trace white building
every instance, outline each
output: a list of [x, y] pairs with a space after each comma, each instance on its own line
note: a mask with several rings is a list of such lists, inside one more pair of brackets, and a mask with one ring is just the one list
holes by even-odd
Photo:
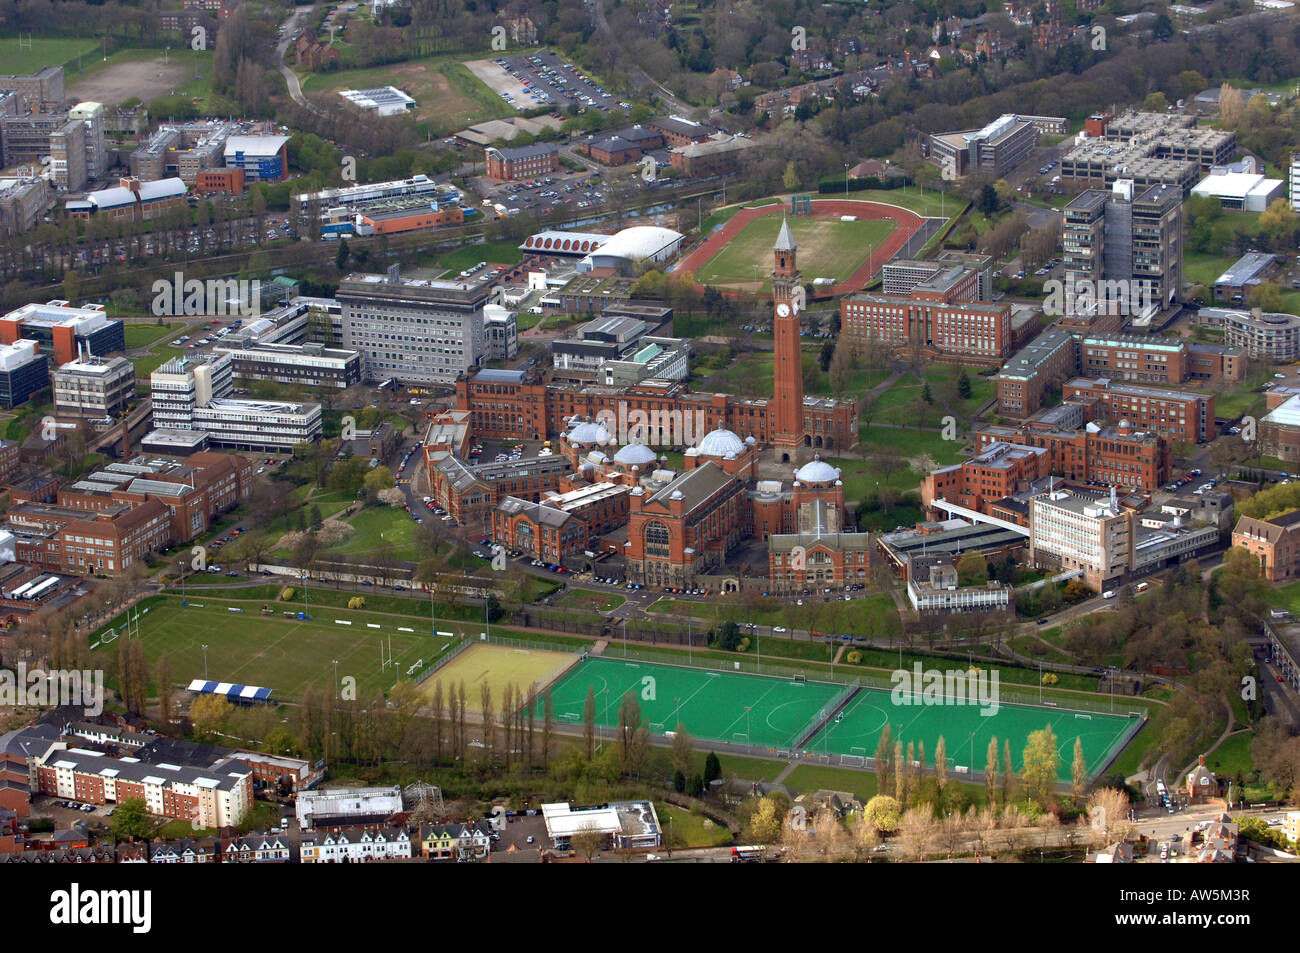
[[653, 804], [648, 801], [632, 802], [614, 802], [602, 808], [573, 809], [566, 803], [542, 804], [542, 812], [548, 836], [556, 849], [569, 849], [574, 836], [583, 833], [594, 833], [601, 837], [607, 847], [658, 847], [661, 842], [662, 832]]
[[407, 831], [397, 828], [366, 829], [360, 828], [346, 828], [325, 833], [304, 833], [300, 843], [300, 863], [360, 863], [398, 859], [408, 859], [413, 856], [412, 839]]
[[1009, 610], [1011, 602], [1011, 588], [992, 580], [985, 585], [960, 586], [957, 571], [950, 560], [921, 569], [914, 567], [909, 570], [907, 592], [913, 608], [919, 612], [983, 612]]
[[150, 376], [155, 428], [172, 430], [194, 430], [206, 432], [212, 445], [257, 451], [290, 451], [296, 443], [316, 441], [322, 433], [320, 404], [237, 399], [226, 396], [233, 391], [232, 363], [229, 354], [207, 356], [194, 363], [185, 358], [175, 358], [163, 364]]
[[1300, 213], [1300, 152], [1293, 152], [1291, 156], [1289, 175], [1289, 194], [1292, 210]]
[[1270, 179], [1256, 173], [1228, 171], [1213, 171], [1191, 189], [1193, 195], [1215, 197], [1224, 209], [1264, 212], [1270, 203], [1279, 198], [1285, 198], [1285, 183], [1280, 179]]
[[1120, 509], [1113, 499], [1099, 500], [1077, 495], [1069, 491], [1056, 491], [1030, 500], [1030, 544], [1031, 560], [1037, 562], [1044, 558], [1066, 570], [1080, 569], [1090, 587], [1099, 591], [1124, 574], [1129, 567], [1132, 528], [1128, 514]]
[[400, 115], [414, 110], [417, 104], [414, 99], [392, 85], [362, 90], [340, 90], [339, 95], [359, 109], [376, 112], [380, 116]]
[[296, 802], [296, 817], [303, 830], [308, 830], [318, 823], [322, 826], [338, 826], [333, 822], [355, 823], [364, 819], [373, 818], [379, 822], [403, 810], [400, 786], [364, 788], [340, 788], [299, 793]]
[[588, 272], [594, 269], [607, 267], [622, 270], [636, 267], [645, 263], [662, 264], [672, 259], [680, 248], [685, 236], [673, 230], [656, 226], [635, 226], [619, 231], [581, 260], [578, 265], [578, 272]]

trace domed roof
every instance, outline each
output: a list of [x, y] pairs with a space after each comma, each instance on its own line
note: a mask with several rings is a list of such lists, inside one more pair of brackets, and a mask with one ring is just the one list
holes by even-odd
[[614, 463], [625, 465], [642, 465], [655, 462], [657, 458], [655, 452], [644, 444], [629, 443], [616, 452], [613, 459]]
[[794, 478], [802, 484], [817, 483], [830, 483], [839, 479], [840, 471], [819, 459], [814, 459], [797, 470]]
[[724, 457], [729, 454], [738, 455], [746, 451], [746, 444], [733, 432], [725, 429], [720, 422], [717, 428], [704, 436], [698, 443], [698, 452], [702, 455], [720, 457]]
[[575, 425], [569, 432], [567, 437], [570, 442], [576, 444], [595, 444], [604, 445], [609, 443], [612, 439], [611, 435], [599, 422], [585, 421]]

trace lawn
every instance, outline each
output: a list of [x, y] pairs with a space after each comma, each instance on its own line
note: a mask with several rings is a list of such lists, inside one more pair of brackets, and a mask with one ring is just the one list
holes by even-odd
[[1217, 748], [1207, 756], [1206, 764], [1216, 775], [1235, 778], [1239, 774], [1243, 777], [1249, 777], [1255, 769], [1249, 749], [1255, 733], [1248, 731], [1244, 731], [1230, 736]]
[[[960, 441], [946, 441], [937, 430], [923, 430], [898, 427], [885, 427], [868, 424], [860, 427], [858, 450], [865, 453], [891, 453], [911, 460], [927, 454], [941, 465], [957, 463], [965, 458]], [[841, 462], [831, 461], [835, 465], [839, 466]]]
[[128, 323], [124, 324], [125, 344], [127, 349], [145, 348], [179, 333], [187, 324], [181, 322], [172, 322], [160, 326], [152, 322], [147, 323]]
[[572, 589], [554, 603], [560, 607], [585, 609], [607, 614], [625, 603], [625, 597], [619, 594], [580, 589]]
[[718, 847], [732, 842], [732, 835], [727, 827], [716, 823], [703, 816], [663, 802], [656, 802], [655, 807], [662, 829], [671, 832], [674, 848]]
[[[826, 277], [844, 281], [865, 262], [873, 249], [878, 247], [897, 228], [894, 222], [870, 219], [844, 223], [836, 218], [800, 217], [786, 219], [798, 247], [799, 267], [806, 281]], [[742, 285], [752, 287], [757, 278], [765, 289], [770, 284], [764, 263], [770, 260], [771, 251], [783, 219], [774, 213], [751, 220], [720, 252], [698, 269], [695, 276], [698, 282], [717, 286]]]
[[1208, 289], [1212, 289], [1215, 282], [1237, 259], [1233, 257], [1216, 256], [1202, 253], [1185, 253], [1183, 264], [1184, 275], [1189, 282], [1203, 285]]
[[485, 242], [465, 245], [445, 253], [440, 254], [432, 260], [440, 267], [458, 272], [472, 267], [485, 260], [491, 264], [515, 265], [522, 261], [522, 253], [515, 242]]
[[416, 553], [414, 538], [414, 528], [416, 524], [404, 510], [392, 507], [367, 507], [349, 521], [355, 532], [348, 539], [328, 549], [329, 552], [353, 554], [374, 553], [389, 546], [393, 548], [393, 559], [416, 561], [422, 556]]
[[[966, 204], [964, 200], [946, 195], [935, 189], [925, 190], [913, 186], [892, 190], [869, 190], [850, 192], [849, 199], [893, 205], [908, 209], [926, 217], [951, 217], [961, 210]], [[837, 198], [833, 193], [821, 197], [829, 199]]]

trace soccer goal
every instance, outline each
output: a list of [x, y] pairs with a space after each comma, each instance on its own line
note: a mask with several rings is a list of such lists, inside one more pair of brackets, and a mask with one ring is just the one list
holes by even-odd
[[792, 682], [801, 683], [806, 683], [807, 680], [806, 675], [800, 673], [796, 673], [791, 676]]
[[1092, 716], [1089, 714], [1077, 713], [1073, 716], [1077, 719], [1092, 720]]
[[744, 732], [732, 732], [732, 743], [740, 745], [749, 745], [749, 737]]
[[558, 713], [558, 718], [562, 721], [575, 723], [579, 721], [581, 716], [577, 713], [568, 712]]
[[665, 725], [661, 723], [655, 723], [651, 722], [649, 726], [651, 733], [663, 733], [665, 729]]
[[857, 768], [861, 768], [865, 767], [865, 757], [853, 755], [841, 755], [840, 760], [841, 766]]

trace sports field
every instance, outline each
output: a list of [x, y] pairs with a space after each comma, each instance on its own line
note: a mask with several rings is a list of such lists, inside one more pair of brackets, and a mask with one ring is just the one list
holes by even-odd
[[661, 665], [610, 658], [587, 658], [551, 689], [557, 723], [580, 724], [589, 687], [595, 691], [597, 724], [617, 727], [619, 704], [627, 691], [634, 691], [640, 702], [643, 718], [656, 735], [675, 728], [680, 722], [689, 734], [701, 739], [789, 748], [826, 704], [843, 690], [843, 686], [770, 677]]
[[[897, 226], [897, 222], [878, 219], [862, 219], [852, 222], [842, 222], [836, 217], [814, 217], [801, 216], [787, 218], [797, 247], [799, 269], [807, 281], [823, 277], [832, 278], [838, 283], [846, 280], [865, 263], [873, 250], [878, 249]], [[771, 251], [782, 221], [781, 214], [766, 214], [752, 220], [730, 239], [722, 250], [695, 272], [696, 282], [718, 286], [743, 286], [753, 289], [756, 276], [764, 288], [769, 286], [768, 273], [771, 269]]]
[[566, 652], [516, 648], [485, 643], [472, 645], [426, 679], [421, 686], [423, 698], [431, 698], [436, 683], [441, 682], [445, 694], [451, 686], [465, 682], [467, 710], [481, 713], [481, 684], [487, 683], [491, 692], [492, 705], [498, 706], [508, 684], [526, 692], [529, 685], [536, 684], [540, 691], [576, 660], [576, 655]]
[[[302, 610], [301, 600], [289, 606], [271, 601], [275, 615], [261, 615], [259, 605], [244, 605], [242, 612], [230, 612], [231, 603], [213, 594], [190, 599], [190, 607], [182, 608], [178, 597], [167, 596], [140, 617], [139, 632], [151, 666], [166, 651], [175, 682], [204, 677], [204, 643], [207, 647], [207, 677], [214, 680], [272, 688], [273, 699], [290, 700], [300, 697], [307, 687], [333, 690], [336, 658], [338, 678], [355, 677], [358, 699], [367, 699], [378, 691], [388, 691], [417, 661], [429, 662], [449, 646], [453, 640], [431, 634], [427, 622], [332, 608], [312, 610], [310, 621], [285, 618], [281, 612]], [[390, 639], [394, 664], [381, 669], [381, 638], [386, 654]], [[118, 650], [114, 640], [92, 651], [92, 660], [102, 652]], [[92, 647], [99, 639], [101, 632], [91, 638]]]
[[[614, 658], [586, 658], [551, 689], [556, 716], [560, 723], [580, 724], [589, 687], [595, 692], [597, 724], [616, 728], [620, 701], [629, 690], [635, 692], [652, 733], [661, 734], [681, 723], [694, 738], [788, 749], [813, 728], [828, 704], [849, 690], [842, 685], [630, 661]], [[1070, 777], [1076, 736], [1081, 739], [1091, 775], [1102, 767], [1135, 723], [1132, 718], [1098, 713], [1078, 713], [1057, 708], [1002, 704], [988, 717], [975, 705], [894, 705], [890, 691], [859, 688], [836, 718], [802, 746], [802, 750], [838, 756], [843, 764], [862, 767], [867, 757], [873, 757], [881, 729], [889, 723], [894, 740], [924, 742], [928, 766], [940, 736], [944, 737], [950, 762], [983, 771], [989, 738], [997, 736], [1000, 756], [1004, 742], [1009, 740], [1018, 771], [1029, 733], [1051, 724], [1058, 738], [1062, 780]]]
[[1097, 713], [1085, 713], [1002, 703], [992, 715], [984, 716], [977, 705], [896, 705], [888, 691], [863, 688], [838, 717], [806, 745], [807, 750], [849, 757], [873, 757], [881, 731], [888, 722], [894, 741], [924, 743], [927, 761], [931, 761], [940, 735], [945, 739], [948, 757], [955, 765], [964, 765], [981, 772], [986, 764], [989, 739], [997, 736], [1000, 756], [1005, 741], [1010, 740], [1015, 769], [1020, 771], [1023, 752], [1029, 733], [1051, 724], [1058, 740], [1062, 780], [1071, 777], [1075, 739], [1081, 737], [1090, 775], [1100, 768], [1134, 722], [1130, 718]]

